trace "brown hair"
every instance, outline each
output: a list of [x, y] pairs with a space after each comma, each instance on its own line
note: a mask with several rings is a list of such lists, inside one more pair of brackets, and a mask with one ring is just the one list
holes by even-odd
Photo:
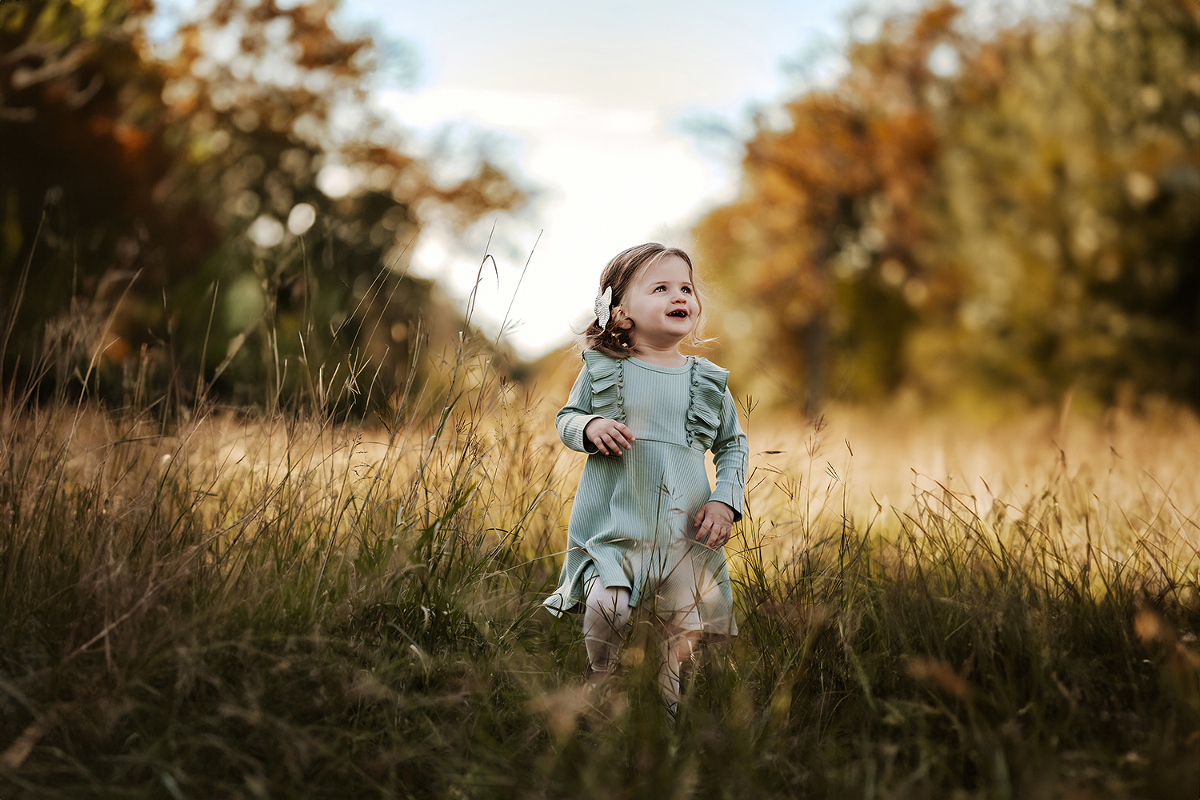
[[[692, 280], [694, 296], [702, 314], [703, 307], [696, 283], [691, 259], [684, 250], [655, 243], [648, 243], [628, 248], [616, 255], [605, 267], [600, 278], [600, 291], [612, 287], [612, 309], [620, 305], [630, 285], [641, 270], [662, 259], [671, 256], [677, 256], [686, 263]], [[601, 327], [598, 318], [594, 318], [584, 332], [584, 348], [595, 350], [616, 358], [625, 358], [635, 354], [632, 338], [633, 322], [627, 319], [619, 320], [614, 313], [606, 326]], [[700, 314], [697, 314], [697, 324], [691, 335], [691, 343], [696, 344], [703, 342], [698, 337]]]

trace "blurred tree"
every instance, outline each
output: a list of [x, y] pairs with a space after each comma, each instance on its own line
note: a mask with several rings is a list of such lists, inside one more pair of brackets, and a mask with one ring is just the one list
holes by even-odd
[[[189, 388], [200, 373], [228, 397], [251, 402], [304, 388], [307, 374], [342, 372], [338, 388], [355, 388], [364, 375], [385, 390], [409, 371], [409, 337], [419, 314], [438, 317], [434, 330], [461, 328], [427, 282], [402, 276], [423, 218], [435, 213], [462, 227], [493, 211], [516, 208], [524, 196], [507, 175], [483, 160], [472, 174], [450, 186], [437, 183], [424, 162], [404, 154], [399, 134], [368, 108], [366, 83], [379, 57], [370, 37], [340, 37], [330, 25], [333, 2], [282, 9], [271, 0], [247, 4], [221, 0], [177, 33], [173, 53], [153, 55], [142, 36], [149, 3], [111, 1], [106, 3], [29, 2], [0, 8], [3, 42], [0, 192], [4, 220], [0, 272], [8, 307], [14, 304], [25, 264], [32, 265], [15, 327], [35, 333], [44, 321], [47, 338], [79, 343], [113, 363], [141, 351], [167, 354]], [[7, 358], [32, 357], [42, 343], [29, 338]]]
[[952, 325], [928, 328], [910, 343], [914, 380], [929, 394], [945, 394], [959, 380], [990, 390], [1009, 387], [1036, 401], [1053, 401], [1072, 388], [1110, 404], [1123, 395], [1158, 393], [1200, 408], [1200, 5], [1182, 0], [1105, 1], [1074, 8], [1055, 24], [1027, 24], [1004, 32], [964, 53], [962, 72], [941, 86], [947, 98], [941, 111], [942, 154], [939, 160], [939, 239], [946, 253], [961, 265], [968, 281]]
[[[60, 385], [69, 369], [88, 369], [107, 314], [140, 269], [144, 287], [169, 285], [171, 272], [185, 273], [195, 268], [217, 242], [218, 232], [209, 215], [190, 198], [174, 196], [156, 204], [153, 190], [177, 158], [162, 139], [166, 124], [161, 75], [143, 58], [133, 23], [150, 9], [144, 4], [87, 4], [25, 2], [0, 6], [0, 218], [0, 288], [5, 326], [3, 367], [7, 376], [22, 359], [27, 374], [57, 368]], [[63, 354], [53, 362], [36, 360], [49, 351]], [[120, 345], [110, 356], [124, 356], [129, 347]]]
[[957, 38], [951, 27], [958, 10], [945, 4], [923, 14], [902, 37], [889, 28], [878, 41], [856, 46], [850, 55], [853, 71], [834, 90], [812, 92], [785, 104], [786, 125], [761, 117], [743, 158], [743, 190], [738, 200], [709, 214], [696, 230], [705, 260], [742, 308], [732, 314], [734, 329], [727, 345], [733, 358], [763, 360], [768, 352], [786, 373], [803, 376], [805, 391], [802, 404], [809, 411], [823, 398], [829, 375], [850, 383], [834, 391], [868, 398], [893, 389], [904, 375], [902, 352], [905, 331], [915, 322], [911, 301], [930, 302], [931, 287], [915, 250], [928, 239], [927, 211], [918, 202], [929, 181], [937, 146], [936, 133], [924, 89], [930, 78], [927, 62], [933, 48]]
[[1003, 391], [1044, 402], [1074, 388], [1109, 402], [1121, 391], [1158, 392], [1200, 406], [1200, 72], [1199, 7], [1179, 0], [1147, 0], [1139, 3], [1086, 5], [983, 37], [964, 32], [957, 7], [944, 3], [884, 25], [877, 39], [850, 47], [850, 71], [833, 91], [807, 93], [786, 105], [788, 124], [774, 126], [764, 117], [746, 147], [740, 199], [709, 214], [696, 228], [703, 255], [740, 309], [725, 315], [727, 357], [781, 363], [787, 386], [802, 375], [809, 409], [826, 393], [867, 400], [910, 385], [928, 399], [974, 399]]

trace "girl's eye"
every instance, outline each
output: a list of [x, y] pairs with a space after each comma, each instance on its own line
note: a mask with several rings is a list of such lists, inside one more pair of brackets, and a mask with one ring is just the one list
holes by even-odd
[[666, 287], [661, 285], [656, 287], [655, 287], [654, 291], [656, 292], [661, 291], [666, 291]]
[[684, 292], [690, 294], [693, 292], [692, 287], [686, 286], [682, 288]]

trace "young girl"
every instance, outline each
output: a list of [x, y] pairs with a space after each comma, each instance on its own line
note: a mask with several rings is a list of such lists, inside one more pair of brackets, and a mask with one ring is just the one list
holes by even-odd
[[[556, 616], [582, 605], [590, 682], [597, 682], [619, 666], [618, 643], [634, 607], [645, 608], [661, 627], [663, 646], [659, 681], [662, 695], [672, 711], [678, 702], [680, 668], [701, 639], [736, 635], [731, 589], [723, 547], [742, 512], [748, 449], [726, 381], [728, 372], [702, 358], [680, 354], [679, 344], [695, 335], [702, 308], [695, 286], [691, 261], [684, 251], [653, 243], [630, 248], [617, 255], [603, 270], [595, 318], [585, 333], [584, 366], [555, 422], [565, 445], [588, 455], [569, 521], [569, 547], [557, 590], [543, 603]], [[710, 448], [714, 454], [717, 487], [709, 486], [703, 453]]]

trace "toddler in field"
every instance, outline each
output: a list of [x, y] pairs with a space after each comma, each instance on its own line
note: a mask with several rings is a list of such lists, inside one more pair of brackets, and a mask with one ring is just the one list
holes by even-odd
[[[612, 259], [602, 272], [595, 319], [585, 332], [584, 366], [555, 422], [565, 445], [588, 455], [569, 521], [569, 545], [558, 588], [543, 604], [555, 615], [582, 607], [589, 682], [601, 681], [619, 665], [618, 644], [634, 608], [641, 608], [658, 623], [663, 638], [659, 685], [664, 699], [673, 712], [679, 699], [680, 668], [700, 640], [736, 635], [729, 575], [723, 548], [741, 514], [749, 448], [726, 384], [728, 372], [697, 356], [683, 356], [678, 347], [686, 339], [695, 340], [701, 309], [690, 258], [681, 250], [652, 243], [629, 248]], [[710, 486], [705, 467], [705, 450], [714, 453], [717, 487]]]

